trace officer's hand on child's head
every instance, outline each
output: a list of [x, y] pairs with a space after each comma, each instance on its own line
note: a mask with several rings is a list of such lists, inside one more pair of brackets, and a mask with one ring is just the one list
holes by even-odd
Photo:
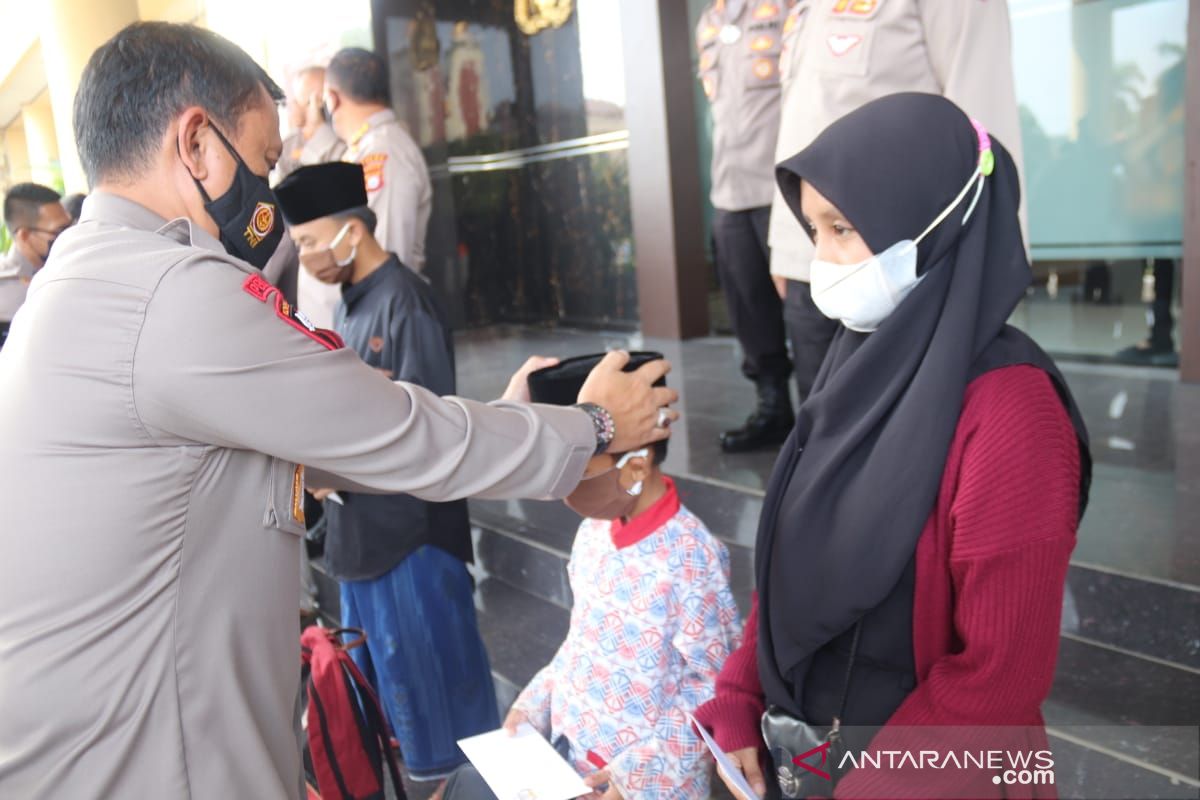
[[623, 372], [630, 359], [629, 353], [618, 350], [609, 352], [589, 374], [577, 398], [579, 403], [590, 402], [606, 409], [613, 418], [615, 425], [615, 435], [607, 450], [611, 452], [624, 452], [668, 438], [670, 434], [669, 425], [679, 417], [679, 413], [666, 407], [678, 400], [678, 394], [674, 389], [652, 385], [671, 370], [670, 362], [665, 359], [658, 359], [648, 362], [633, 372]]

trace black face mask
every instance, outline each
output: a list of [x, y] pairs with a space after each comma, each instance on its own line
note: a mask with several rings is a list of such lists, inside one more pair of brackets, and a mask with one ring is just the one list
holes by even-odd
[[252, 172], [226, 138], [216, 127], [212, 128], [238, 164], [230, 190], [215, 199], [211, 199], [200, 182], [192, 178], [205, 201], [205, 208], [219, 228], [220, 241], [228, 253], [261, 269], [265, 266], [277, 248], [282, 238], [284, 227], [278, 218], [277, 201], [266, 180]]

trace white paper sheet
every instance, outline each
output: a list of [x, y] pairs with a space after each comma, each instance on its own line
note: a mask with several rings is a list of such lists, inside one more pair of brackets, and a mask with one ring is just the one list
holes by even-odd
[[711, 737], [703, 726], [694, 719], [691, 714], [687, 714], [688, 720], [700, 734], [703, 740], [713, 755], [718, 766], [740, 792], [750, 800], [761, 800], [758, 794], [754, 791], [746, 780], [742, 772], [730, 759]]
[[511, 736], [502, 729], [461, 740], [457, 743], [499, 800], [570, 800], [592, 792], [574, 770], [532, 726], [525, 722], [518, 729], [516, 735]]

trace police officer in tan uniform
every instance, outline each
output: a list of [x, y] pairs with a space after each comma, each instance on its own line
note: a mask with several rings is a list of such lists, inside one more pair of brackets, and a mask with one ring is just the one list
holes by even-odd
[[288, 98], [287, 109], [292, 133], [283, 141], [283, 152], [274, 172], [276, 181], [281, 181], [299, 167], [341, 160], [346, 150], [346, 145], [337, 135], [325, 117], [324, 96], [325, 68], [318, 66], [309, 66], [299, 71], [294, 80], [291, 94]]
[[328, 65], [326, 81], [326, 103], [336, 132], [348, 145], [346, 159], [362, 164], [370, 207], [378, 219], [376, 238], [385, 250], [396, 253], [405, 265], [419, 272], [424, 269], [426, 236], [432, 205], [432, 189], [426, 163], [418, 146], [391, 109], [387, 66], [380, 56], [360, 48], [347, 48], [338, 52]]
[[[785, 25], [783, 54], [780, 62], [783, 86], [782, 114], [774, 161], [783, 161], [806, 147], [829, 124], [873, 99], [898, 92], [917, 91], [944, 95], [985, 125], [1004, 144], [1021, 169], [1021, 141], [1012, 67], [1010, 22], [1006, 0], [801, 0], [791, 11]], [[814, 305], [809, 286], [809, 267], [814, 251], [811, 241], [776, 189], [770, 219], [771, 272], [784, 299], [784, 313], [801, 397], [807, 396], [838, 323], [826, 319]]]
[[57, 237], [72, 224], [72, 220], [62, 204], [58, 192], [49, 187], [33, 183], [20, 183], [11, 187], [5, 195], [3, 206], [3, 220], [13, 239], [8, 252], [0, 255], [0, 347], [4, 343], [11, 321], [24, 301], [32, 277], [44, 264]]
[[[273, 182], [278, 183], [299, 167], [342, 160], [347, 146], [338, 137], [326, 117], [324, 98], [325, 68], [318, 66], [310, 66], [298, 71], [287, 104], [288, 120], [292, 133], [284, 140], [282, 154], [273, 172]], [[295, 303], [319, 327], [332, 328], [334, 313], [340, 300], [340, 288], [320, 282], [299, 268], [298, 257], [290, 237], [284, 237], [278, 250], [263, 271], [268, 280], [279, 287], [289, 301]]]
[[[406, 493], [433, 501], [466, 496], [559, 498], [571, 491], [599, 451], [628, 449], [666, 436], [674, 392], [650, 386], [665, 370], [650, 363], [633, 374], [620, 371], [628, 356], [613, 354], [588, 380], [576, 409], [440, 398], [412, 384], [393, 383], [342, 346], [336, 334], [315, 328], [258, 272], [283, 231], [266, 177], [281, 148], [275, 104], [280, 91], [246, 54], [213, 33], [188, 26], [146, 22], [125, 28], [95, 53], [84, 70], [75, 103], [75, 137], [92, 187], [79, 224], [61, 235], [46, 266], [36, 275], [0, 358], [0, 480], [5, 490], [0, 563], [0, 798], [296, 798], [302, 796], [300, 753], [292, 715], [300, 679], [296, 603], [306, 472], [322, 487]], [[509, 387], [513, 398], [523, 389], [523, 373]]]
[[722, 433], [721, 446], [727, 452], [741, 452], [783, 442], [795, 422], [787, 384], [792, 368], [788, 357], [781, 303], [770, 280], [767, 232], [774, 185], [774, 151], [779, 124], [780, 102], [779, 58], [787, 6], [783, 0], [716, 0], [701, 16], [696, 32], [699, 77], [710, 104], [712, 121], [711, 201], [715, 211], [712, 222], [716, 261], [732, 325], [743, 352], [742, 374], [756, 385], [757, 407], [741, 428]]

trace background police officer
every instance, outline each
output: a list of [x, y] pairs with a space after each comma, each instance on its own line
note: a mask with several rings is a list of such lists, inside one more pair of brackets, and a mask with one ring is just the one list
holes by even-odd
[[756, 385], [757, 407], [743, 427], [723, 433], [721, 445], [726, 452], [740, 452], [783, 442], [794, 422], [787, 382], [792, 370], [787, 351], [781, 303], [770, 280], [767, 236], [774, 182], [774, 151], [779, 124], [780, 102], [779, 56], [787, 7], [782, 0], [718, 0], [704, 11], [696, 31], [700, 79], [710, 104], [713, 128], [711, 175], [715, 256], [732, 326], [743, 351], [742, 373]]
[[386, 251], [396, 253], [406, 266], [419, 272], [424, 269], [426, 234], [432, 207], [432, 188], [426, 163], [418, 146], [391, 109], [387, 66], [380, 56], [360, 48], [346, 48], [335, 54], [327, 69], [325, 95], [334, 128], [348, 146], [346, 159], [362, 164], [370, 208], [375, 212], [378, 222], [375, 238]]

